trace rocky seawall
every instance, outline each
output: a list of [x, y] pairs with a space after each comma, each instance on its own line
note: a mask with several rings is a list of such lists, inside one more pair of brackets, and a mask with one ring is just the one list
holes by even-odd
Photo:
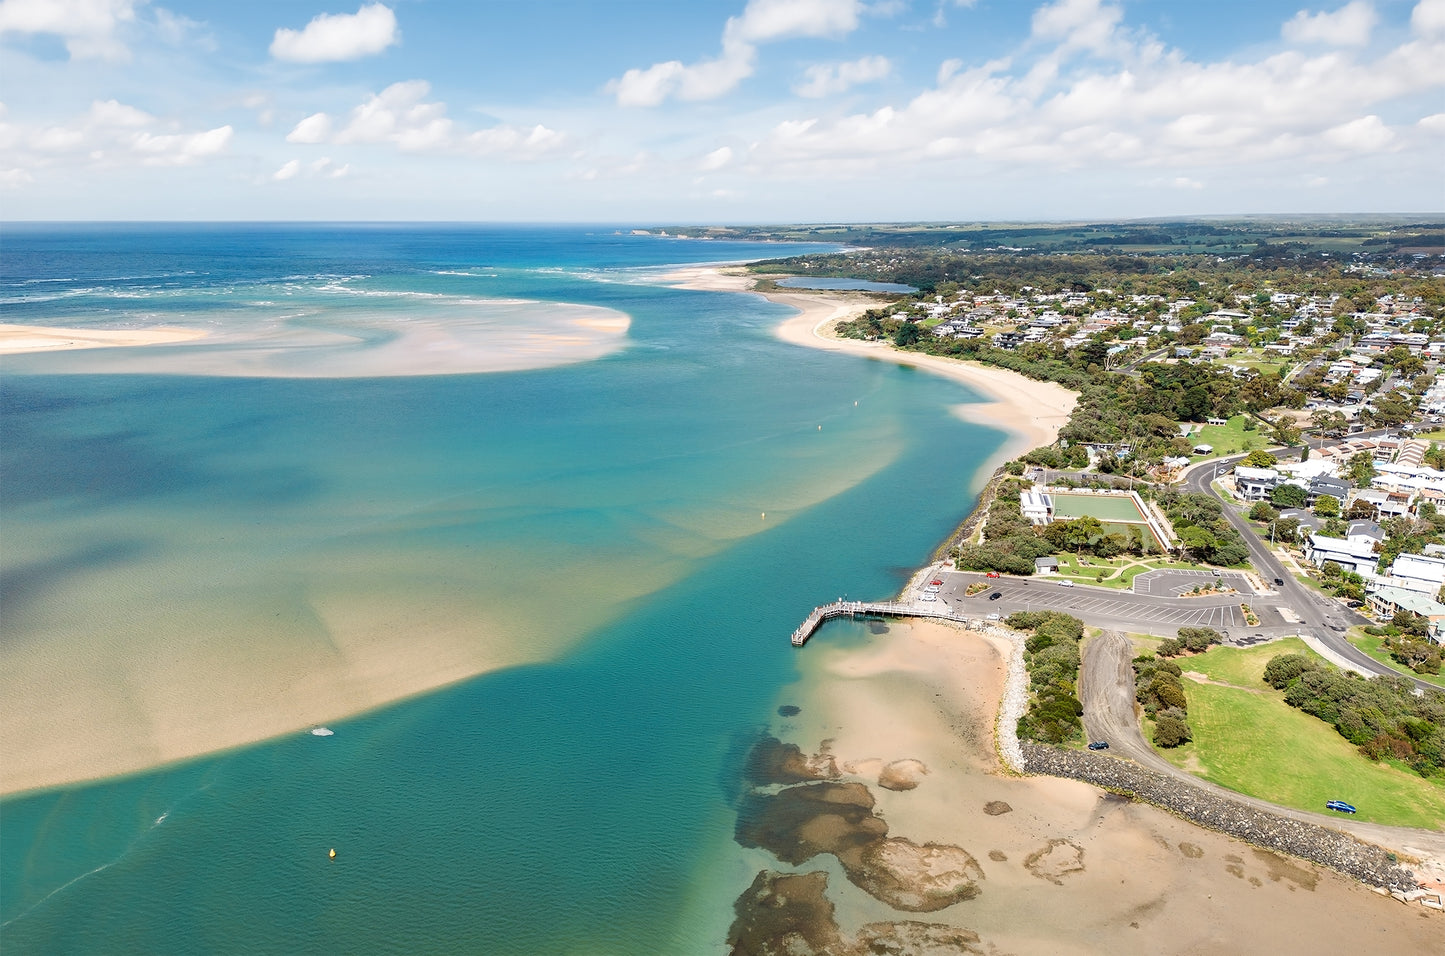
[[1386, 850], [1325, 827], [1266, 812], [1189, 786], [1185, 783], [1128, 761], [1086, 752], [1075, 752], [1019, 741], [1026, 772], [1075, 779], [1146, 802], [1205, 827], [1242, 839], [1250, 844], [1323, 865], [1368, 884], [1390, 890], [1413, 891], [1418, 884], [1414, 872], [1392, 861]]

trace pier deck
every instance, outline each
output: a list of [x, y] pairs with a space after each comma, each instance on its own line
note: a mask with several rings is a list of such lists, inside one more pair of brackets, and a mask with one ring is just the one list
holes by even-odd
[[949, 620], [967, 624], [974, 619], [954, 612], [940, 601], [936, 608], [918, 603], [838, 601], [817, 607], [793, 633], [791, 640], [794, 647], [802, 647], [821, 625], [827, 621], [840, 617], [916, 617]]

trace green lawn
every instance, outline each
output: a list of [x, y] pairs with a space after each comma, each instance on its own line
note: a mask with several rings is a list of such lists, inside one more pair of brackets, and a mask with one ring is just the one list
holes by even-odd
[[1177, 659], [1184, 671], [1200, 673], [1235, 686], [1221, 686], [1185, 680], [1193, 742], [1159, 753], [1176, 766], [1230, 789], [1295, 808], [1321, 812], [1327, 799], [1344, 799], [1359, 808], [1358, 819], [1391, 825], [1439, 829], [1445, 826], [1445, 781], [1427, 780], [1395, 764], [1371, 762], [1326, 723], [1284, 704], [1283, 695], [1260, 681], [1265, 664], [1277, 654], [1305, 651], [1304, 643], [1293, 639], [1253, 648], [1214, 648], [1204, 655]]
[[1189, 438], [1195, 444], [1205, 443], [1213, 446], [1213, 456], [1222, 456], [1268, 446], [1269, 442], [1264, 432], [1258, 429], [1248, 431], [1244, 429], [1245, 422], [1250, 420], [1249, 416], [1237, 415], [1230, 419], [1226, 425], [1205, 425]]
[[[1143, 559], [1136, 557], [1117, 558], [1108, 560], [1085, 556], [1081, 559], [1073, 554], [1062, 553], [1055, 555], [1060, 561], [1059, 576], [1078, 582], [1119, 589], [1129, 589], [1137, 575], [1153, 570], [1167, 569], [1204, 570], [1203, 566], [1192, 563], [1159, 558]], [[1096, 579], [1099, 570], [1105, 570], [1110, 575], [1101, 582]], [[1089, 562], [1084, 565], [1080, 560]]]
[[1374, 659], [1398, 672], [1445, 688], [1445, 676], [1427, 674], [1418, 674], [1395, 661], [1383, 645], [1383, 638], [1363, 633], [1362, 628], [1352, 628], [1347, 637], [1353, 645]]

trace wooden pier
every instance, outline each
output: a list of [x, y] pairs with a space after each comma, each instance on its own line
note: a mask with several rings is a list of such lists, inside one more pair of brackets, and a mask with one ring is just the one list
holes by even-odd
[[954, 612], [941, 602], [936, 607], [900, 602], [877, 602], [837, 601], [814, 609], [805, 620], [793, 633], [791, 640], [794, 647], [802, 647], [824, 622], [841, 617], [916, 617], [949, 620], [961, 623], [970, 623], [974, 619]]

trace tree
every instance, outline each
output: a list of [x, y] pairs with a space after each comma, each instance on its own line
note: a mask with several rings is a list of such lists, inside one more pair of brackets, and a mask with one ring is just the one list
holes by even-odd
[[1169, 715], [1161, 715], [1157, 718], [1153, 740], [1156, 745], [1163, 748], [1174, 748], [1192, 740], [1192, 732], [1188, 725], [1185, 721]]
[[1272, 504], [1277, 508], [1303, 508], [1306, 504], [1308, 496], [1304, 488], [1293, 484], [1285, 483], [1277, 486], [1271, 491], [1270, 498]]
[[1314, 512], [1317, 516], [1327, 518], [1337, 518], [1341, 515], [1340, 500], [1332, 495], [1320, 495], [1315, 501]]
[[1271, 535], [1278, 541], [1288, 543], [1296, 541], [1299, 535], [1300, 519], [1293, 517], [1279, 518], [1271, 524]]
[[1204, 528], [1196, 526], [1182, 528], [1179, 535], [1182, 546], [1198, 560], [1209, 561], [1218, 545], [1218, 541], [1216, 537]]
[[893, 341], [895, 345], [901, 348], [906, 348], [917, 343], [921, 336], [918, 326], [912, 322], [904, 322], [895, 333]]
[[1373, 457], [1369, 452], [1358, 452], [1349, 459], [1347, 469], [1347, 475], [1353, 486], [1360, 487], [1368, 487], [1376, 473]]
[[1258, 501], [1251, 509], [1248, 513], [1249, 519], [1267, 523], [1275, 520], [1280, 513], [1267, 502], [1263, 501]]
[[1260, 468], [1270, 468], [1277, 464], [1278, 459], [1273, 455], [1263, 450], [1257, 450], [1252, 452], [1239, 463], [1245, 467]]
[[1429, 448], [1426, 452], [1423, 457], [1424, 462], [1437, 470], [1445, 471], [1445, 449], [1443, 449], [1436, 443], [1432, 441]]

